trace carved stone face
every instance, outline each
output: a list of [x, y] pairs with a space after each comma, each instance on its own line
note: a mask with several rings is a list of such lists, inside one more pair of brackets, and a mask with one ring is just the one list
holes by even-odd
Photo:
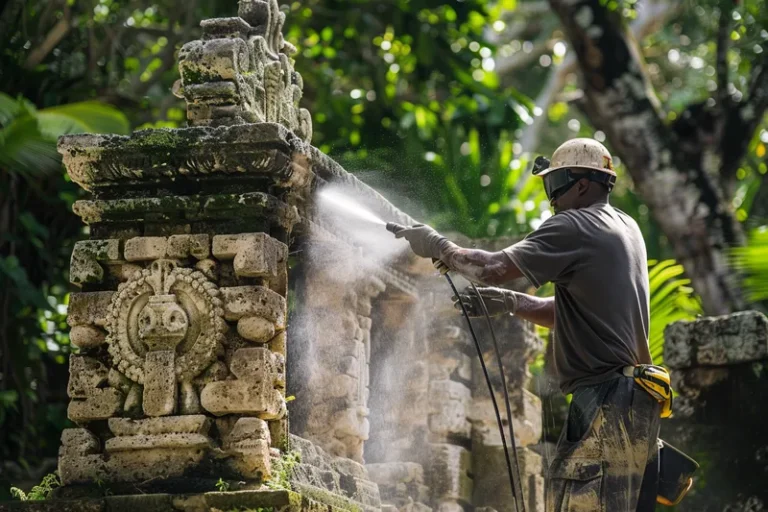
[[174, 350], [176, 346], [185, 336], [187, 332], [189, 321], [186, 313], [177, 303], [175, 295], [157, 295], [150, 297], [148, 302], [142, 310], [138, 318], [138, 330], [139, 336], [147, 345], [150, 351], [159, 350]]

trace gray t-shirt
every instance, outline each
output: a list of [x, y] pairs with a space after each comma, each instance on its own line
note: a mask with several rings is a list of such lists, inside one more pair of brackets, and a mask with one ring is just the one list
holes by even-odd
[[561, 389], [566, 394], [580, 386], [596, 384], [616, 377], [617, 370], [624, 366], [652, 363], [648, 345], [649, 321], [649, 289], [646, 247], [639, 227], [631, 217], [605, 203], [598, 203], [586, 208], [565, 211], [551, 217], [522, 241], [503, 250], [536, 288], [549, 281], [555, 284], [554, 358]]

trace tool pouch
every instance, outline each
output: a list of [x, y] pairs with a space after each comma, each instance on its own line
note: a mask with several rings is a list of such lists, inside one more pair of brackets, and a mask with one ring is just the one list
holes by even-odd
[[659, 460], [660, 468], [657, 498], [659, 504], [670, 506], [676, 505], [681, 501], [691, 488], [693, 483], [693, 475], [700, 465], [694, 460], [679, 450], [660, 439]]
[[670, 376], [667, 370], [660, 366], [643, 364], [635, 366], [628, 366], [624, 368], [623, 372], [625, 376], [634, 378], [635, 382], [659, 402], [662, 406], [660, 415], [663, 419], [672, 415], [672, 407], [673, 395]]

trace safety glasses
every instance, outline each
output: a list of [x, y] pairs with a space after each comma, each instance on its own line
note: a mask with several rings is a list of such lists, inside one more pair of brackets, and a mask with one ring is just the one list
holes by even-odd
[[[565, 194], [571, 187], [581, 179], [585, 178], [592, 181], [604, 184], [610, 192], [615, 184], [616, 176], [608, 173], [588, 169], [578, 168], [561, 168], [550, 172], [542, 176], [546, 194], [550, 202]], [[545, 158], [540, 156], [534, 161], [533, 175], [539, 175], [549, 167], [550, 162]]]

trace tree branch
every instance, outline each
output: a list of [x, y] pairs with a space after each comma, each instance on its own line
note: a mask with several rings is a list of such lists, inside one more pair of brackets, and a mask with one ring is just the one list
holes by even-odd
[[541, 40], [534, 44], [530, 52], [526, 52], [521, 50], [508, 57], [502, 57], [497, 59], [496, 66], [496, 70], [500, 77], [503, 77], [528, 66], [542, 55], [550, 51], [554, 43], [548, 35], [547, 38]]
[[718, 24], [718, 29], [716, 43], [717, 103], [722, 113], [725, 114], [727, 108], [729, 95], [728, 91], [729, 79], [729, 73], [727, 55], [729, 45], [730, 33], [730, 22], [731, 10], [725, 6], [730, 0], [724, 2], [720, 2], [720, 14]]
[[[535, 101], [535, 105], [541, 112], [539, 116], [535, 116], [534, 122], [525, 129], [519, 141], [522, 147], [522, 154], [532, 153], [536, 148], [542, 131], [547, 123], [547, 112], [550, 105], [556, 101], [560, 92], [565, 85], [567, 76], [577, 70], [577, 60], [573, 52], [569, 52], [563, 62], [553, 68], [548, 77], [547, 81]], [[667, 2], [662, 3], [646, 5], [631, 25], [631, 32], [636, 39], [641, 40], [654, 31], [670, 17], [676, 11], [677, 7]], [[525, 175], [518, 187], [522, 187], [529, 176]]]
[[70, 8], [66, 6], [62, 17], [48, 33], [41, 43], [30, 52], [24, 64], [24, 68], [32, 70], [43, 61], [46, 57], [61, 41], [69, 32], [73, 27], [70, 17]]

